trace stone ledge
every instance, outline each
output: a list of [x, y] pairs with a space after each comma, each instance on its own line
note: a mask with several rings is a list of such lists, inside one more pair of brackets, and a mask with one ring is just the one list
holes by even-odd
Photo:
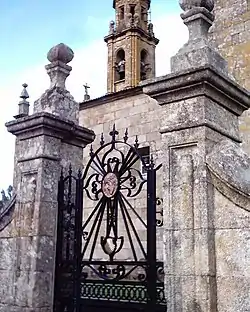
[[36, 113], [30, 116], [25, 117], [6, 123], [7, 130], [18, 137], [18, 139], [23, 140], [31, 138], [42, 135], [50, 136], [61, 139], [66, 142], [69, 142], [74, 145], [79, 146], [85, 146], [94, 141], [95, 135], [93, 131], [75, 124], [75, 123], [69, 120], [61, 118], [46, 112], [42, 112], [40, 113]]
[[133, 26], [125, 28], [121, 31], [117, 32], [113, 32], [115, 33], [108, 35], [104, 37], [104, 41], [107, 43], [111, 40], [113, 40], [123, 36], [128, 36], [128, 34], [129, 33], [130, 33], [129, 36], [130, 35], [134, 36], [134, 32], [135, 33], [154, 43], [156, 45], [161, 41], [154, 36], [151, 36], [149, 33], [145, 32], [142, 28], [134, 26]]
[[239, 116], [250, 107], [250, 93], [228, 77], [220, 72], [212, 66], [206, 65], [207, 66], [202, 66], [193, 70], [187, 70], [180, 73], [175, 73], [141, 82], [139, 86], [143, 87], [143, 92], [148, 95], [157, 100], [160, 105], [163, 105], [203, 95], [208, 97], [236, 115]]

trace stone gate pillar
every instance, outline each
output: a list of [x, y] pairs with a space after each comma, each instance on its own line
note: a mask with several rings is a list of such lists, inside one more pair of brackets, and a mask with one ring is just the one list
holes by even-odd
[[72, 50], [62, 43], [51, 49], [48, 54], [48, 58], [51, 63], [45, 67], [51, 80], [50, 88], [34, 103], [34, 113], [28, 117], [28, 107], [26, 90], [22, 95], [23, 100], [20, 104], [19, 114], [15, 120], [6, 124], [7, 130], [16, 136], [14, 183], [14, 191], [16, 195], [16, 200], [11, 222], [0, 233], [1, 266], [0, 275], [1, 286], [0, 295], [0, 311], [8, 312], [31, 311], [51, 312], [53, 304], [54, 273], [57, 214], [57, 186], [62, 166], [66, 168], [71, 164], [74, 171], [82, 167], [83, 149], [86, 145], [94, 140], [94, 134], [91, 130], [81, 127], [78, 122], [79, 105], [65, 88], [65, 81], [71, 70], [67, 63], [71, 61], [74, 55]]
[[[172, 74], [143, 82], [144, 92], [157, 100], [159, 104], [163, 106], [161, 122], [162, 144], [164, 158], [163, 194], [164, 212], [165, 280], [165, 290], [168, 312], [205, 312], [248, 311], [249, 288], [242, 288], [240, 293], [242, 305], [236, 303], [235, 298], [228, 296], [226, 292], [237, 293], [234, 285], [230, 290], [230, 277], [225, 271], [227, 260], [232, 262], [231, 272], [232, 276], [239, 274], [233, 265], [236, 259], [236, 254], [228, 253], [228, 259], [224, 261], [221, 241], [228, 242], [229, 238], [234, 236], [233, 232], [225, 232], [223, 237], [220, 232], [219, 223], [226, 228], [229, 218], [222, 222], [224, 216], [219, 211], [221, 205], [228, 205], [226, 197], [220, 204], [216, 204], [215, 189], [206, 162], [207, 155], [217, 149], [217, 154], [221, 153], [225, 156], [228, 150], [222, 148], [227, 145], [217, 145], [224, 141], [230, 142], [236, 146], [234, 149], [235, 155], [240, 142], [238, 126], [238, 118], [250, 105], [249, 93], [234, 82], [227, 73], [227, 65], [225, 61], [213, 48], [207, 40], [207, 33], [213, 22], [213, 0], [200, 1], [186, 0], [179, 0], [184, 12], [181, 16], [188, 28], [190, 36], [189, 40], [171, 60]], [[242, 162], [238, 164], [243, 176], [247, 180], [245, 171], [248, 164]], [[233, 152], [228, 159], [231, 168], [235, 167]], [[249, 283], [249, 276], [241, 279], [245, 284]], [[242, 266], [247, 263], [244, 259], [248, 253], [245, 249]], [[231, 301], [231, 305], [226, 304], [224, 297]], [[215, 217], [215, 207], [217, 214], [220, 218], [220, 222]], [[217, 163], [217, 167], [222, 167], [224, 163]], [[224, 235], [229, 235], [227, 241]], [[217, 243], [214, 236], [217, 235]]]

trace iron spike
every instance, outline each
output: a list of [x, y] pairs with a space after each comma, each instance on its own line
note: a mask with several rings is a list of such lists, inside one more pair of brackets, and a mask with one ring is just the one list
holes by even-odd
[[126, 128], [124, 135], [124, 142], [126, 143], [128, 140], [128, 128]]
[[135, 144], [134, 145], [136, 149], [139, 147], [139, 144], [138, 141], [139, 143], [138, 139], [138, 135], [136, 135]]
[[115, 123], [114, 125], [113, 123], [113, 128], [111, 132], [110, 131], [110, 135], [112, 139], [111, 143], [112, 141], [114, 143], [116, 139], [116, 137], [119, 133], [116, 129]]
[[93, 156], [93, 146], [92, 143], [90, 147], [90, 151], [89, 155], [92, 156]]
[[102, 147], [105, 143], [104, 139], [104, 135], [102, 132], [101, 137], [100, 144]]
[[72, 166], [70, 162], [69, 169], [69, 176], [73, 175], [72, 174]]
[[82, 172], [82, 171], [79, 167], [78, 172], [78, 178], [81, 178]]
[[150, 162], [151, 168], [153, 168], [155, 164], [154, 161], [153, 153], [152, 155], [151, 153]]

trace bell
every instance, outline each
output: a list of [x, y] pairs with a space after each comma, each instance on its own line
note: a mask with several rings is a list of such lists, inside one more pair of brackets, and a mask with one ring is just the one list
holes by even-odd
[[118, 72], [120, 73], [124, 73], [125, 71], [125, 61], [123, 60], [119, 62], [118, 67]]

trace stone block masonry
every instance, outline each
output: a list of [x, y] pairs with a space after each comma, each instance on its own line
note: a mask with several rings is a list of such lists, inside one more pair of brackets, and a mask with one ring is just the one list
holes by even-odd
[[[250, 88], [250, 2], [247, 0], [230, 0], [226, 1], [222, 0], [215, 0], [215, 22], [211, 30], [210, 37], [214, 44], [218, 49], [222, 56], [227, 60], [229, 72], [233, 75], [238, 83], [249, 90]], [[240, 128], [241, 138], [243, 142], [242, 146], [247, 153], [250, 154], [250, 113], [247, 109], [240, 118]]]

